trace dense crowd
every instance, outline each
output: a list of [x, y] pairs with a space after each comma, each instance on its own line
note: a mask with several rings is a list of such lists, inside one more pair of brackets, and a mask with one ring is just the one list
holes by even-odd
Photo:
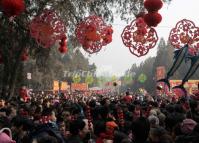
[[14, 99], [7, 101], [2, 98], [0, 100], [0, 143], [80, 143], [199, 143], [199, 101], [194, 98], [181, 97], [179, 100], [172, 100], [162, 97], [154, 98], [149, 95], [143, 96], [143, 98], [138, 98], [141, 96], [133, 95], [132, 96], [128, 90], [123, 96], [111, 95], [94, 95], [86, 96], [82, 94], [69, 95], [61, 94], [45, 94], [47, 95], [38, 94], [32, 95], [31, 99], [26, 102], [18, 99]]

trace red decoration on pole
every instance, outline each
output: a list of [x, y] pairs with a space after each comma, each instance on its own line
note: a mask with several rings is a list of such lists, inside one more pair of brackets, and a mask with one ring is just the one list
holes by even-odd
[[198, 55], [199, 53], [199, 27], [196, 27], [193, 21], [187, 20], [188, 19], [184, 19], [177, 22], [177, 23], [175, 27], [170, 31], [169, 40], [170, 42], [175, 48], [179, 49], [185, 45], [186, 44], [190, 45], [189, 46], [189, 54], [194, 55]]
[[130, 25], [128, 25], [125, 27], [121, 36], [123, 41], [124, 45], [129, 48], [130, 52], [134, 55], [138, 57], [139, 57], [143, 56], [147, 54], [151, 48], [155, 47], [156, 44], [158, 40], [158, 37], [155, 29], [153, 28], [148, 27], [144, 21], [143, 18], [138, 18], [134, 20], [133, 20]]
[[119, 123], [121, 127], [124, 127], [124, 123], [125, 124], [123, 111], [119, 106], [117, 110], [117, 114], [119, 121]]
[[28, 54], [27, 50], [24, 50], [24, 51], [21, 56], [21, 61], [27, 61], [29, 57], [28, 58]]
[[89, 106], [87, 106], [86, 110], [86, 114], [88, 121], [88, 127], [91, 132], [92, 129], [92, 123], [91, 110]]
[[0, 5], [0, 6], [5, 14], [6, 15], [9, 17], [16, 16], [20, 15], [25, 9], [25, 5], [24, 0], [1, 0]]
[[106, 46], [108, 44], [112, 41], [112, 35], [113, 31], [111, 26], [107, 26], [101, 18], [97, 16], [93, 15], [86, 18], [80, 23], [78, 25], [75, 30], [76, 36], [78, 40], [82, 45], [85, 51], [91, 54], [94, 53], [98, 52], [101, 50], [102, 46]]
[[66, 36], [62, 38], [60, 44], [59, 42], [60, 46], [59, 49], [60, 53], [64, 54], [67, 53], [68, 49], [67, 47]]
[[31, 23], [30, 26], [30, 33], [33, 38], [35, 38], [35, 39], [39, 45], [45, 48], [48, 48], [52, 46], [56, 41], [61, 39], [65, 36], [66, 30], [65, 24], [63, 22], [60, 18], [57, 13], [52, 10], [44, 10], [44, 12], [40, 15], [34, 18]]
[[149, 12], [155, 12], [161, 9], [163, 5], [163, 4], [162, 0], [145, 0], [144, 2], [144, 6], [147, 10]]

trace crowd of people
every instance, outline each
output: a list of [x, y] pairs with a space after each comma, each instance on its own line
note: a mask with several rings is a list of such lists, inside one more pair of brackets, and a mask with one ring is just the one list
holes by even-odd
[[2, 98], [0, 100], [0, 143], [199, 143], [199, 101], [195, 98], [182, 97], [176, 101], [161, 97], [155, 99], [149, 95], [144, 96], [141, 100], [138, 95], [133, 95], [128, 91], [123, 95], [94, 95], [86, 96], [82, 94], [74, 94], [69, 95], [65, 94], [38, 94], [32, 95], [30, 99], [25, 102], [17, 98], [7, 101]]

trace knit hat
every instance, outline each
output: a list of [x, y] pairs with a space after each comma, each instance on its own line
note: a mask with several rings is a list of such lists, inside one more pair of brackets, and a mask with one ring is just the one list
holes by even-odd
[[3, 143], [17, 143], [13, 140], [12, 139], [12, 134], [10, 129], [8, 128], [4, 128], [0, 130], [0, 142]]
[[182, 123], [181, 124], [181, 129], [182, 133], [187, 134], [191, 133], [197, 124], [198, 123], [191, 119], [184, 119]]

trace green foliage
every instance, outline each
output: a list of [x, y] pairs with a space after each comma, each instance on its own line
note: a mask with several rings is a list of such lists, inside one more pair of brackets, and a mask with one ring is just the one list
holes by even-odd
[[93, 83], [94, 81], [94, 80], [93, 76], [88, 75], [85, 80], [85, 84], [86, 83], [89, 85]]
[[81, 79], [80, 75], [74, 75], [73, 78], [72, 78], [74, 83], [78, 83], [82, 80]]
[[[139, 88], [143, 88], [147, 90], [150, 94], [151, 93], [155, 94], [156, 88], [156, 68], [159, 66], [164, 66], [166, 70], [167, 73], [169, 69], [170, 69], [173, 63], [173, 55], [174, 49], [168, 42], [166, 43], [164, 39], [161, 39], [157, 48], [158, 48], [157, 55], [156, 57], [151, 57], [147, 59], [139, 65], [133, 64], [130, 70], [130, 73], [135, 73], [135, 76], [132, 78], [136, 79], [129, 84], [125, 83], [125, 85], [123, 88], [123, 90], [130, 88], [134, 91], [136, 92]], [[179, 80], [183, 78], [188, 70], [190, 66], [190, 61], [188, 62], [183, 62], [180, 67], [176, 72], [171, 78], [172, 79], [179, 79]], [[199, 79], [199, 72], [195, 72], [195, 74], [190, 78], [193, 79]], [[147, 81], [142, 74], [142, 73], [147, 77]], [[124, 75], [123, 79], [125, 77]]]

